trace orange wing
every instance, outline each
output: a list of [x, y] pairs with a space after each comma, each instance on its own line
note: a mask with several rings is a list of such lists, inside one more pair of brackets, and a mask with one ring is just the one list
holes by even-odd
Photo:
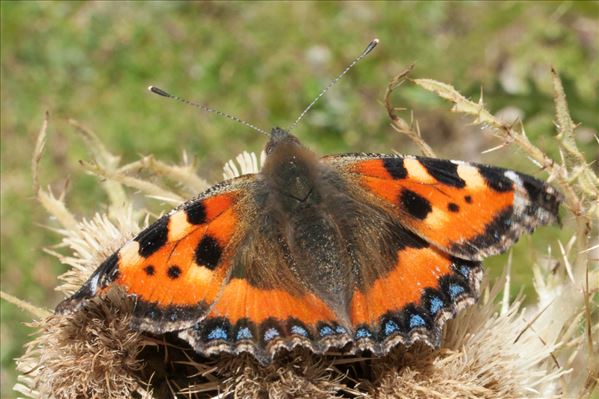
[[314, 351], [322, 353], [332, 346], [342, 346], [351, 340], [351, 332], [344, 328], [338, 320], [334, 311], [315, 295], [309, 292], [298, 294], [291, 293], [283, 287], [279, 288], [264, 289], [253, 286], [242, 278], [233, 278], [225, 287], [221, 296], [206, 318], [195, 326], [179, 333], [180, 337], [188, 342], [197, 352], [207, 355], [223, 352], [235, 353], [250, 352], [262, 363], [268, 364], [279, 348], [291, 349], [298, 345], [309, 347]]
[[560, 197], [556, 190], [539, 180], [511, 170], [457, 161], [442, 160], [430, 158], [371, 154], [345, 154], [323, 158], [324, 162], [347, 174], [349, 181], [357, 184], [371, 201], [385, 204], [389, 212], [397, 217], [400, 223], [439, 249], [464, 259], [477, 260], [502, 252], [515, 242], [522, 233], [531, 231], [536, 227], [556, 220]]
[[434, 347], [439, 346], [443, 324], [465, 306], [473, 303], [478, 298], [482, 269], [479, 262], [466, 261], [452, 257], [429, 246], [407, 247], [398, 250], [395, 264], [391, 271], [378, 279], [369, 287], [363, 290], [355, 289], [350, 306], [350, 316], [353, 329], [356, 349], [367, 349], [377, 355], [382, 355], [399, 342], [409, 346], [417, 339]]
[[159, 333], [189, 327], [206, 315], [221, 291], [231, 271], [231, 256], [237, 243], [246, 230], [251, 212], [239, 212], [240, 204], [247, 199], [248, 188], [255, 180], [251, 174], [212, 187], [195, 199], [186, 203], [159, 219], [103, 262], [78, 292], [57, 306], [57, 311], [64, 312], [77, 308], [84, 300], [113, 287], [122, 287], [127, 294], [136, 296], [136, 304], [133, 312], [135, 325], [144, 330]]
[[560, 197], [553, 188], [529, 176], [505, 169], [456, 161], [427, 158], [372, 154], [346, 154], [326, 157], [321, 161], [345, 175], [347, 189], [351, 196], [375, 208], [381, 209], [395, 220], [399, 245], [392, 267], [367, 286], [354, 289], [349, 311], [355, 346], [380, 355], [399, 342], [409, 345], [418, 340], [437, 347], [444, 322], [453, 316], [463, 305], [471, 303], [477, 298], [482, 271], [479, 261], [488, 256], [502, 252], [517, 240], [521, 234], [556, 219]]

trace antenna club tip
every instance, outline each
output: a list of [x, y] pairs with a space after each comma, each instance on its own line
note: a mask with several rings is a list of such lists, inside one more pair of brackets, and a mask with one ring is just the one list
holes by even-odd
[[375, 37], [372, 41], [373, 44], [377, 44], [381, 41], [379, 39]]
[[172, 96], [163, 90], [155, 86], [151, 85], [149, 87], [148, 85], [148, 90], [153, 93], [164, 97], [172, 97]]

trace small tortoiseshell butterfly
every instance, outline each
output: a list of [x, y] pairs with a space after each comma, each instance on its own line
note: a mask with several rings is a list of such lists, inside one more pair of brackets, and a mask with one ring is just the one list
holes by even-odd
[[[242, 175], [216, 185], [157, 220], [102, 263], [79, 291], [58, 306], [58, 312], [75, 311], [85, 300], [116, 286], [137, 299], [133, 312], [134, 329], [160, 334], [174, 331], [200, 354], [251, 352], [261, 363], [269, 363], [278, 349], [304, 346], [319, 354], [331, 348], [347, 347], [351, 353], [365, 349], [380, 357], [396, 345], [420, 342], [439, 347], [442, 327], [461, 308], [476, 301], [482, 276], [481, 260], [504, 251], [524, 233], [556, 219], [560, 199], [558, 192], [538, 179], [511, 170], [464, 162], [412, 156], [356, 153], [318, 157], [285, 129], [274, 128], [265, 149], [266, 160], [260, 173]], [[156, 93], [171, 96], [154, 87]]]

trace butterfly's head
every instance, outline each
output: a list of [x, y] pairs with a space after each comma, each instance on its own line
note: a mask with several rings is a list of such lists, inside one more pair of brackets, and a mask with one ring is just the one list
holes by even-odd
[[281, 195], [278, 202], [289, 210], [293, 209], [308, 200], [313, 190], [317, 176], [318, 161], [314, 153], [302, 145], [298, 139], [286, 130], [276, 127], [271, 130], [270, 139], [266, 145], [265, 150], [267, 157], [261, 172], [272, 189]]
[[290, 134], [287, 130], [277, 127], [271, 129], [270, 138], [265, 147], [265, 154], [270, 155], [276, 147], [298, 146], [302, 147], [301, 143], [294, 135]]

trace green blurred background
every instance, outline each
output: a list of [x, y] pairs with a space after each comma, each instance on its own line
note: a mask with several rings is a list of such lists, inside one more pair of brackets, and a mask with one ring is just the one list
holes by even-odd
[[[201, 174], [215, 183], [221, 176], [222, 164], [243, 150], [260, 151], [265, 137], [229, 121], [150, 95], [145, 89], [150, 83], [233, 114], [266, 129], [276, 125], [288, 126], [311, 100], [375, 36], [382, 40], [378, 48], [342, 80], [307, 116], [294, 133], [319, 153], [359, 151], [418, 153], [416, 147], [391, 129], [381, 101], [388, 80], [410, 63], [417, 63], [413, 76], [431, 78], [451, 83], [467, 96], [477, 99], [482, 85], [489, 110], [524, 119], [529, 137], [555, 156], [550, 64], [561, 72], [574, 120], [582, 124], [578, 139], [590, 161], [599, 157], [593, 135], [598, 132], [599, 38], [597, 2], [503, 2], [319, 3], [153, 2], [149, 3], [71, 2], [1, 2], [1, 139], [2, 182], [1, 283], [4, 291], [50, 309], [61, 299], [53, 290], [63, 267], [42, 249], [57, 244], [59, 237], [46, 227], [56, 225], [34, 200], [30, 169], [33, 147], [46, 110], [51, 114], [48, 143], [42, 164], [42, 183], [60, 191], [68, 180], [67, 203], [75, 214], [86, 218], [103, 209], [106, 198], [95, 177], [84, 174], [77, 161], [93, 158], [66, 120], [72, 117], [94, 130], [112, 151], [121, 155], [124, 162], [136, 160], [140, 154], [154, 154], [163, 161], [179, 162], [182, 150], [197, 156]], [[506, 149], [481, 156], [481, 151], [499, 143], [489, 134], [448, 112], [448, 104], [407, 84], [394, 96], [396, 103], [414, 109], [426, 141], [443, 157], [507, 165], [543, 177], [518, 150]], [[1, 396], [13, 397], [14, 361], [31, 331], [23, 325], [32, 317], [1, 301]], [[517, 245], [513, 289], [533, 295], [529, 264], [539, 255], [532, 247], [544, 249], [558, 236], [568, 237], [567, 229], [546, 228]], [[488, 261], [492, 276], [499, 274], [506, 256]]]

